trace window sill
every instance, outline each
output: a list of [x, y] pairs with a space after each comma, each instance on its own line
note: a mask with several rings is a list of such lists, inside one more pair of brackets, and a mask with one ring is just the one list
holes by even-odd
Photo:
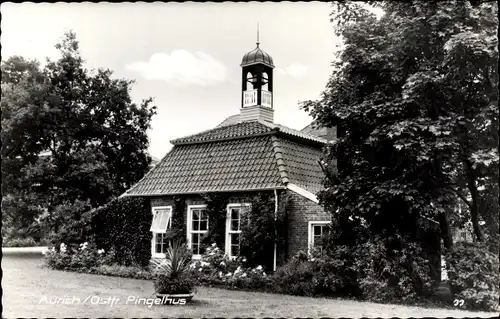
[[166, 255], [163, 253], [154, 253], [153, 255], [152, 253], [152, 258], [166, 258]]

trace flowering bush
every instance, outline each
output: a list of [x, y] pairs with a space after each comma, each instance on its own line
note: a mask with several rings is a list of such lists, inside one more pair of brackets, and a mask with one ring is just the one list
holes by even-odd
[[206, 249], [200, 260], [193, 261], [190, 265], [190, 269], [192, 273], [197, 279], [199, 283], [207, 285], [222, 285], [228, 288], [237, 289], [263, 289], [268, 281], [268, 277], [261, 265], [254, 268], [245, 267], [245, 258], [230, 259], [225, 255], [224, 251], [217, 247], [215, 243]]
[[114, 252], [111, 251], [107, 253], [102, 249], [98, 249], [93, 243], [84, 242], [77, 246], [75, 245], [69, 246], [64, 243], [61, 243], [58, 248], [54, 247], [50, 247], [44, 254], [44, 258], [46, 265], [53, 269], [64, 270], [74, 270], [88, 272], [92, 272], [98, 266], [112, 264], [114, 257]]
[[254, 268], [246, 268], [238, 267], [235, 271], [224, 278], [224, 282], [228, 288], [235, 289], [260, 290], [269, 290], [270, 277], [265, 272], [263, 267], [260, 265]]

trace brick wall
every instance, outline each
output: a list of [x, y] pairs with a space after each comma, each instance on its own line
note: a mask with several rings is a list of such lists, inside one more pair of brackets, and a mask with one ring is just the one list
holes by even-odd
[[292, 191], [288, 191], [288, 195], [291, 199], [288, 209], [287, 207], [288, 217], [288, 256], [291, 257], [300, 250], [307, 252], [308, 246], [308, 221], [331, 221], [331, 214], [324, 212], [323, 207], [312, 201]]

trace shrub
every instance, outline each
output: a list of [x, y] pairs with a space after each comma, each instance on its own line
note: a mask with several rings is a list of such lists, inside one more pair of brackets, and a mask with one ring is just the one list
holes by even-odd
[[238, 267], [230, 276], [222, 277], [223, 281], [227, 288], [233, 289], [256, 290], [261, 291], [270, 289], [270, 277], [265, 272], [263, 267], [260, 265], [254, 268], [246, 268]]
[[41, 243], [34, 242], [36, 241], [32, 238], [30, 237], [26, 238], [14, 238], [3, 241], [2, 246], [5, 247], [30, 247], [37, 246]]
[[457, 242], [453, 250], [446, 254], [447, 269], [451, 291], [455, 299], [462, 299], [465, 301], [464, 306], [472, 310], [485, 310], [494, 311], [498, 310], [500, 276], [499, 267], [499, 256], [490, 250], [487, 244], [477, 243]]
[[316, 274], [319, 269], [316, 262], [306, 261], [300, 261], [296, 259], [277, 269], [277, 270], [272, 279], [272, 290], [278, 293], [282, 293], [305, 296], [314, 296], [317, 291], [318, 282], [316, 276]]
[[208, 246], [202, 255], [200, 260], [196, 260], [192, 261], [189, 267], [193, 275], [200, 284], [210, 285], [208, 286], [215, 285], [224, 284], [223, 278], [228, 273], [232, 273], [243, 263], [241, 259], [229, 259], [221, 249], [214, 243], [212, 245]]
[[431, 272], [430, 261], [425, 257], [425, 253], [420, 245], [415, 243], [407, 243], [399, 245], [395, 247], [386, 241], [378, 240], [374, 240], [354, 248], [354, 255], [356, 259], [356, 268], [359, 272], [358, 277], [359, 288], [362, 296], [366, 299], [379, 302], [397, 301], [401, 302], [416, 301], [421, 298], [430, 296], [434, 282], [431, 278]]
[[62, 242], [57, 251], [56, 247], [51, 247], [45, 252], [44, 256], [44, 260], [46, 264], [49, 268], [60, 270], [64, 270], [70, 268], [71, 268], [72, 255], [65, 244]]
[[142, 198], [119, 198], [113, 200], [104, 206], [91, 212], [92, 235], [98, 247], [107, 251], [112, 250], [115, 252], [115, 263], [127, 266], [140, 266], [145, 267], [149, 264], [151, 257], [151, 250], [150, 248], [152, 235], [150, 231], [151, 221], [151, 212], [149, 200]]
[[230, 289], [265, 290], [269, 288], [270, 277], [265, 273], [264, 268], [260, 265], [254, 268], [246, 267], [246, 263], [245, 257], [233, 259], [227, 258], [222, 250], [218, 248], [216, 244], [214, 243], [206, 249], [200, 260], [192, 261], [189, 267], [192, 275], [196, 279], [198, 283], [209, 286], [220, 285]]
[[316, 296], [348, 296], [352, 294], [353, 288], [357, 288], [356, 277], [351, 278], [350, 268], [346, 259], [342, 260], [332, 258], [323, 252], [317, 251], [309, 258], [303, 251], [299, 251], [288, 263], [278, 269], [272, 278], [272, 290], [279, 293], [290, 293], [295, 295]]
[[61, 270], [73, 270], [83, 272], [94, 272], [96, 267], [98, 267], [102, 265], [111, 264], [114, 257], [114, 252], [112, 251], [105, 253], [103, 249], [97, 249], [96, 244], [85, 242], [78, 245], [72, 245], [70, 246], [62, 243], [57, 247], [50, 247], [44, 254], [44, 259], [45, 263], [49, 268]]
[[58, 247], [63, 243], [69, 246], [77, 245], [83, 242], [92, 240], [92, 235], [89, 211], [90, 207], [87, 202], [77, 201], [73, 203], [65, 203], [57, 206], [51, 215], [51, 219], [47, 216], [43, 221], [44, 224], [53, 224], [53, 227], [45, 226], [47, 228], [54, 229], [49, 238], [52, 245]]

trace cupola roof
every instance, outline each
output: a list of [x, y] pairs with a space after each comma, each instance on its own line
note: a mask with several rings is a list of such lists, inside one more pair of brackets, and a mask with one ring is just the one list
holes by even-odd
[[242, 67], [260, 63], [264, 64], [273, 68], [275, 67], [273, 63], [273, 59], [272, 58], [269, 54], [265, 52], [259, 47], [259, 43], [257, 41], [257, 47], [253, 50], [247, 53], [243, 56], [242, 61], [240, 65]]

